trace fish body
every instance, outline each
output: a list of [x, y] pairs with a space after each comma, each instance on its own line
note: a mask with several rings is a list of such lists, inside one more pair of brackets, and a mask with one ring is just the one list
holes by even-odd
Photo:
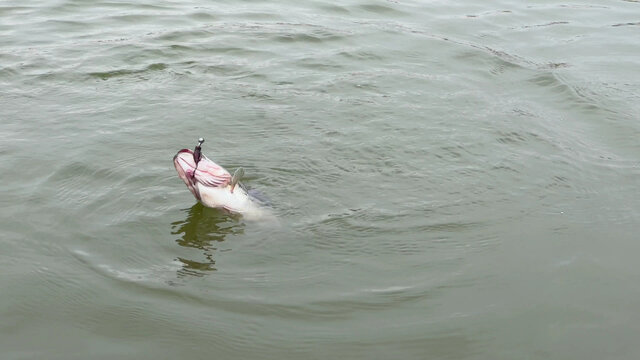
[[198, 201], [207, 207], [224, 209], [229, 212], [244, 215], [242, 216], [256, 218], [265, 216], [268, 212], [260, 204], [251, 197], [243, 185], [225, 169], [200, 153], [195, 154], [199, 158], [197, 162], [193, 151], [189, 149], [182, 149], [173, 158], [174, 165], [180, 177]]

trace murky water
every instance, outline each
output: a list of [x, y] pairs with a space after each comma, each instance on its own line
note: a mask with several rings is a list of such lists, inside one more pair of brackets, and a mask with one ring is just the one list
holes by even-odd
[[[638, 265], [640, 217], [640, 4], [636, 1], [529, 2], [507, 1], [273, 1], [131, 1], [5, 1], [0, 4], [0, 320], [1, 359], [160, 359], [164, 358], [279, 359], [331, 358], [396, 359], [636, 359], [640, 353], [640, 269]], [[179, 148], [192, 147], [200, 136], [206, 138], [205, 155], [229, 169], [246, 168], [246, 184], [270, 199], [279, 223], [252, 222], [197, 205], [173, 168], [171, 159]]]

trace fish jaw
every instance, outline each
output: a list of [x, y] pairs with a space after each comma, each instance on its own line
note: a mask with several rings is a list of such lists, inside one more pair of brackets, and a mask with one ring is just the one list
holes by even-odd
[[196, 168], [195, 162], [193, 158], [193, 152], [188, 149], [182, 149], [175, 155], [173, 159], [174, 165], [179, 176], [183, 181], [194, 196], [198, 201], [201, 201], [201, 196], [196, 182], [193, 176]]

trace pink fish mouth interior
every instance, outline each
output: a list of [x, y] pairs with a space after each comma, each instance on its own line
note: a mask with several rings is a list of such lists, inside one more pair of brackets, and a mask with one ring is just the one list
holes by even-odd
[[174, 165], [177, 171], [180, 178], [181, 178], [192, 193], [200, 201], [200, 195], [195, 183], [195, 179], [193, 177], [196, 166], [193, 156], [193, 151], [188, 149], [182, 149], [175, 155], [173, 159]]

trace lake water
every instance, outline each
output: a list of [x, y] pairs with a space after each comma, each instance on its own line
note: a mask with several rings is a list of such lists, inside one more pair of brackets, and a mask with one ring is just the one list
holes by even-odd
[[[388, 1], [376, 0], [322, 1], [30, 1], [4, 0], [0, 8], [0, 359], [637, 359], [640, 354], [640, 235], [640, 3], [636, 1]], [[198, 205], [175, 172], [171, 158], [181, 147], [193, 148], [198, 137], [205, 137], [204, 154], [230, 170], [245, 167], [246, 185], [269, 198], [278, 223], [249, 221]]]

